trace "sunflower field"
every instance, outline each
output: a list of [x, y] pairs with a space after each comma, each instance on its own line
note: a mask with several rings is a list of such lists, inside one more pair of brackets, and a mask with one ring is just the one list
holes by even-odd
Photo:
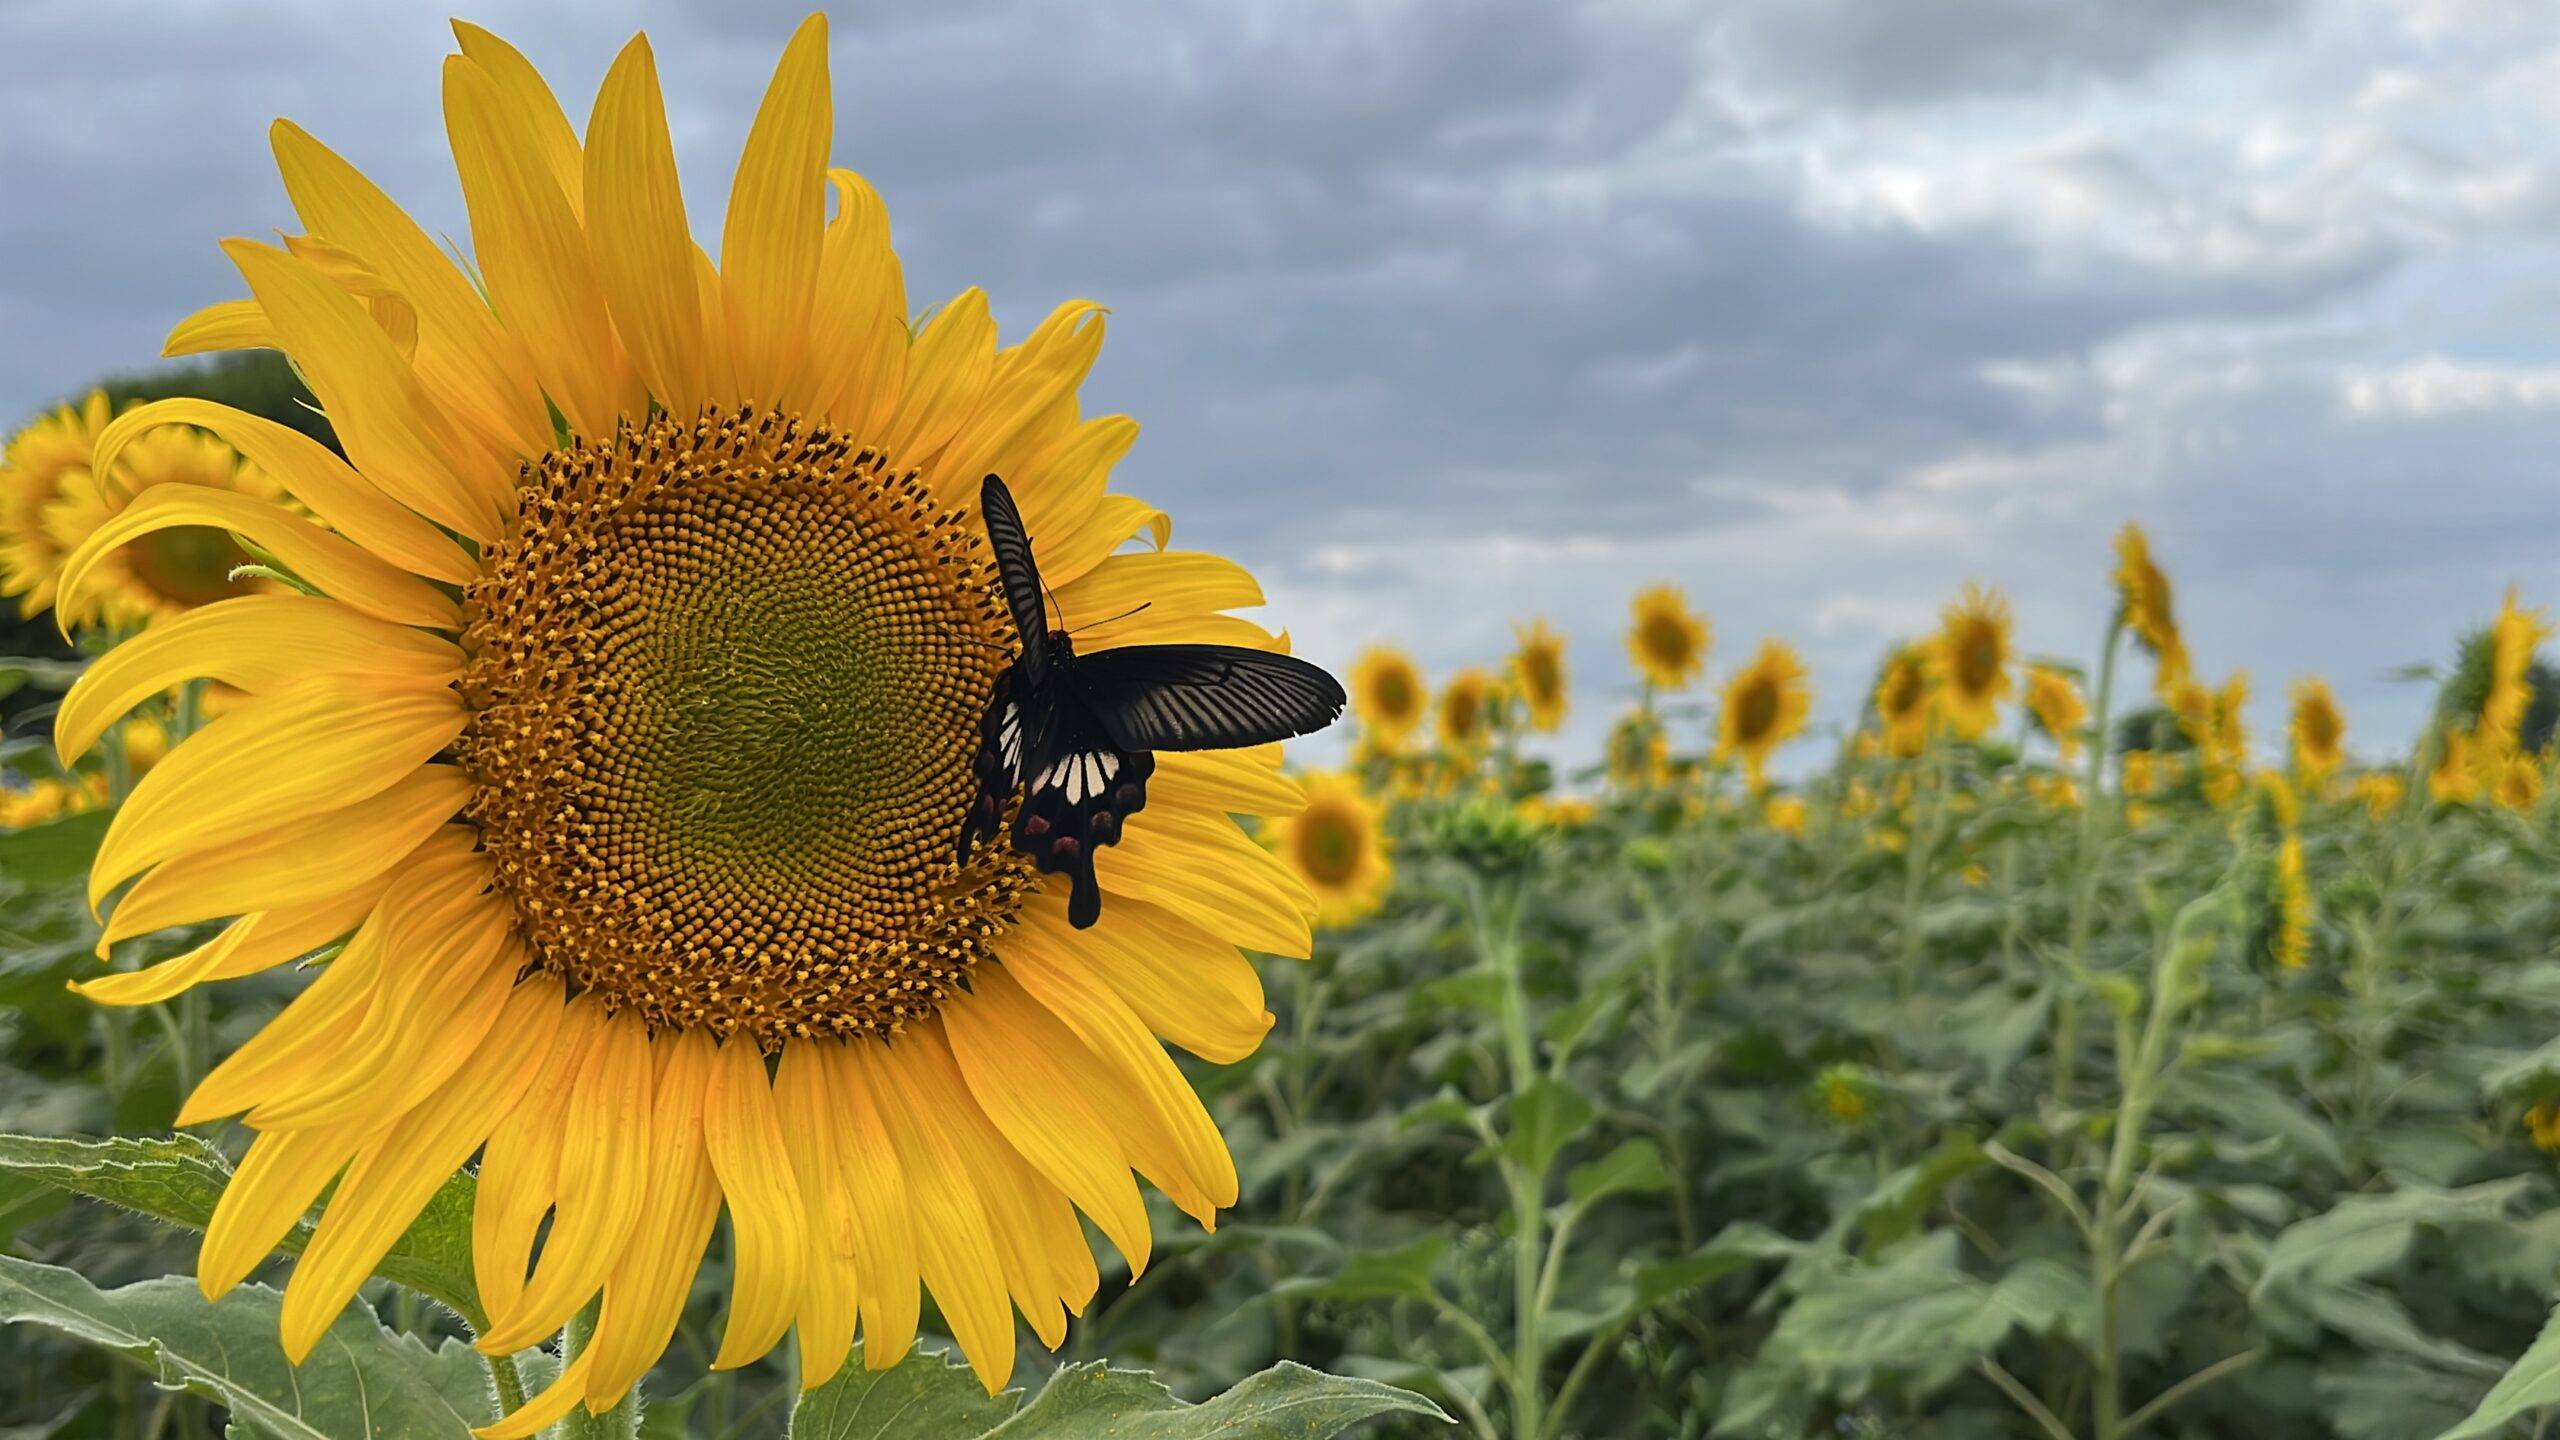
[[[2560, 823], [2560, 680], [2522, 596], [2448, 623], [2423, 734], [2360, 736], [2320, 680], [2290, 677], [2285, 734], [2247, 734], [2248, 676], [2205, 672], [2142, 529], [2118, 536], [2110, 622], [2083, 655], [2020, 654], [2009, 600], [1977, 583], [1878, 663], [1853, 725], [1817, 737], [1809, 668], [1782, 638], [1731, 649], [1676, 582], [1634, 593], [1624, 635], [1641, 694], [1577, 697], [1563, 635], [1527, 620], [1512, 653], [1435, 678], [1385, 643], [1352, 664], [1338, 768], [1064, 707], [1043, 679], [1124, 646], [1225, 646], [1231, 692], [1300, 674], [1241, 566], [1169, 545], [1169, 517], [1110, 486], [1137, 426], [1078, 407], [1105, 316], [1076, 301], [1004, 344], [982, 292], [911, 304], [880, 197], [826, 154], [833, 124], [826, 22], [797, 30], [749, 127], [713, 262], [688, 222], [646, 37], [616, 58], [582, 126], [516, 49], [465, 23], [442, 74], [468, 264], [325, 144], [286, 121], [271, 136], [296, 228], [223, 245], [249, 293], [173, 320], [169, 356], [222, 358], [108, 384], [19, 424], [0, 464], [0, 1089], [0, 1438], [1317, 1440], [1329, 1436], [2438, 1440], [2545, 1435], [2560, 1399]], [[1572, 707], [1625, 704], [1588, 768], [1545, 755]], [[1234, 697], [1165, 682], [1153, 701], [1195, 727]]]

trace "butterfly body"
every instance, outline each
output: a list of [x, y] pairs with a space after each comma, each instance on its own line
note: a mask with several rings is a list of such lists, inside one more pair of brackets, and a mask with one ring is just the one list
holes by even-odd
[[1199, 750], [1256, 745], [1311, 732], [1336, 719], [1347, 699], [1339, 684], [1319, 668], [1291, 657], [1222, 645], [1140, 645], [1078, 655], [1068, 633], [1050, 628], [1030, 543], [1008, 490], [991, 475], [982, 488], [982, 507], [1023, 651], [998, 678], [982, 720], [974, 766], [975, 792], [957, 842], [961, 858], [1002, 831], [1007, 803], [1020, 790], [1009, 842], [1042, 872], [1072, 876], [1069, 921], [1080, 929], [1095, 923], [1101, 907], [1093, 854], [1121, 839], [1126, 820], [1143, 808], [1156, 750]]

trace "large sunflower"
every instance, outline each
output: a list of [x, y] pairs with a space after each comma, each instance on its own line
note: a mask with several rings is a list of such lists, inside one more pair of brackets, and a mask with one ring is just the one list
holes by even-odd
[[64, 564], [69, 596], [118, 548], [176, 524], [227, 528], [320, 592], [228, 599], [152, 629], [97, 662], [63, 704], [57, 739], [74, 756], [141, 697], [207, 674], [251, 695], [183, 743], [132, 793], [98, 851], [91, 893], [125, 892], [103, 944], [184, 922], [240, 916], [201, 950], [86, 989], [128, 1004], [276, 965], [352, 935], [298, 998], [188, 1098], [186, 1124], [242, 1115], [256, 1136], [208, 1229], [198, 1273], [210, 1295], [237, 1284], [324, 1191], [331, 1196], [282, 1306], [287, 1353], [305, 1356], [438, 1183], [479, 1152], [475, 1256], [495, 1353], [535, 1344], [601, 1296], [593, 1334], [547, 1390], [487, 1433], [526, 1436], [577, 1405], [612, 1406], [666, 1348], [723, 1207], [734, 1242], [723, 1366], [760, 1356], [796, 1324], [804, 1385], [837, 1371], [860, 1323], [874, 1367], [907, 1351], [925, 1289], [990, 1390], [1013, 1370], [1016, 1309], [1053, 1346], [1099, 1283], [1078, 1210], [1139, 1269], [1151, 1241], [1133, 1170], [1206, 1224], [1237, 1192], [1231, 1159], [1158, 1037], [1220, 1063], [1249, 1054], [1270, 1023], [1245, 948], [1305, 955], [1313, 897], [1230, 817], [1298, 810], [1276, 750], [1159, 757], [1147, 806], [1100, 861], [1101, 925], [1070, 929], [1062, 889], [999, 845], [954, 861], [983, 705], [1014, 644], [972, 509], [982, 476], [1003, 474], [1022, 505], [1062, 622], [1095, 648], [1141, 639], [1280, 644], [1224, 610], [1260, 599], [1251, 579], [1224, 559], [1121, 547], [1164, 517], [1104, 487], [1136, 426], [1080, 415], [1076, 391], [1103, 337], [1099, 309], [1075, 302], [1007, 349], [974, 289], [914, 333], [882, 206], [861, 178], [825, 167], [832, 117], [823, 17], [794, 35], [744, 146], [714, 269], [688, 232], [651, 50], [636, 38], [611, 67], [582, 140], [521, 55], [468, 25], [443, 75], [448, 129], [472, 223], [473, 275], [336, 154], [282, 122], [274, 146], [307, 239], [226, 245], [252, 294], [187, 321], [175, 344], [275, 344], [308, 379], [346, 446], [347, 462], [286, 428], [202, 401], [163, 401], [117, 419], [98, 446], [102, 469], [154, 427], [183, 422], [228, 439], [319, 518], [192, 484], [143, 492]]
[[1569, 693], [1564, 637], [1550, 628], [1542, 619], [1517, 630], [1517, 647], [1507, 669], [1513, 690], [1521, 697], [1529, 729], [1550, 734], [1560, 728], [1568, 709]]
[[1351, 670], [1352, 710], [1361, 728], [1363, 740], [1375, 746], [1381, 753], [1397, 753], [1419, 728], [1427, 710], [1428, 696], [1419, 668], [1405, 651], [1384, 645], [1364, 649]]
[[1626, 637], [1629, 654], [1643, 680], [1655, 689], [1674, 691], [1685, 688], [1701, 672], [1712, 645], [1712, 630], [1707, 617], [1690, 609], [1684, 593], [1674, 585], [1657, 584], [1638, 591], [1632, 602], [1632, 621]]
[[1728, 680], [1722, 698], [1716, 759], [1721, 762], [1738, 757], [1744, 765], [1749, 788], [1756, 793], [1766, 785], [1766, 763], [1776, 748], [1804, 729], [1811, 703], [1809, 672], [1795, 652], [1781, 641], [1766, 638], [1752, 661]]
[[1968, 582], [1957, 599], [1943, 610], [1941, 628], [1930, 644], [1930, 665], [1948, 728], [1966, 739], [1978, 739], [1996, 723], [1998, 703], [2012, 692], [2013, 680], [2010, 673], [2013, 612], [2004, 595]]
[[1318, 923], [1331, 927], [1345, 927], [1369, 916], [1383, 904], [1393, 879], [1381, 808], [1349, 774], [1321, 772], [1298, 776], [1306, 795], [1306, 808], [1265, 826], [1262, 840], [1316, 896]]
[[63, 549], [45, 522], [46, 511], [63, 497], [65, 480], [74, 473], [86, 475], [96, 441], [112, 418], [110, 402], [101, 390], [75, 405], [65, 405], [45, 414], [12, 435], [0, 457], [0, 594], [18, 598], [22, 615], [31, 616], [52, 607]]
[[1918, 645], [1900, 644], [1890, 653], [1879, 676], [1872, 699], [1888, 753], [1907, 760], [1921, 754], [1927, 739], [1935, 706], [1934, 685], [1926, 651]]
[[2344, 760], [2343, 741], [2347, 723], [2328, 685], [2315, 676], [2297, 680], [2292, 687], [2289, 735], [2293, 761], [2305, 793], [2318, 796]]

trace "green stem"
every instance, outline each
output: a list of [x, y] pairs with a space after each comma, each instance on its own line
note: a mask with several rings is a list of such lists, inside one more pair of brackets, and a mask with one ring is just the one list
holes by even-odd
[[[1513, 1203], [1515, 1231], [1513, 1267], [1515, 1313], [1513, 1411], [1515, 1440], [1540, 1440], [1544, 1419], [1542, 1319], [1539, 1288], [1545, 1261], [1543, 1196], [1544, 1178], [1515, 1161], [1505, 1160], [1502, 1165]], [[1488, 898], [1480, 887], [1472, 892], [1479, 951], [1502, 979], [1502, 1033], [1509, 1064], [1512, 1099], [1521, 1098], [1540, 1078], [1531, 1032], [1517, 936], [1516, 897]]]
[[[560, 1440], [636, 1440], [641, 1409], [639, 1387], [636, 1383], [620, 1402], [601, 1414], [591, 1414], [583, 1406], [573, 1407], [556, 1428]], [[564, 1369], [592, 1343], [597, 1320], [597, 1307], [591, 1306], [573, 1318], [563, 1335], [561, 1358]]]
[[2064, 969], [2058, 985], [2052, 1101], [2057, 1113], [2068, 1107], [2078, 1068], [2081, 997], [2079, 992], [2097, 897], [2098, 853], [2103, 836], [2105, 766], [2117, 658], [2123, 626], [2122, 614], [2112, 616], [2102, 646], [2082, 797], [2082, 811], [2072, 862], [2071, 911]]
[[527, 1394], [522, 1374], [512, 1355], [488, 1355], [483, 1357], [489, 1372], [500, 1418], [511, 1415], [526, 1403]]

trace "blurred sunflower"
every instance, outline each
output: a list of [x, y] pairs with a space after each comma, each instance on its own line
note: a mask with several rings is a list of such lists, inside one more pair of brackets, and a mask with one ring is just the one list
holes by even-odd
[[2273, 942], [2275, 956], [2282, 968], [2298, 971], [2309, 962], [2311, 942], [2312, 900], [2306, 872], [2303, 843], [2298, 834], [2287, 832], [2281, 841], [2277, 854], [2276, 877], [2277, 927]]
[[2370, 818], [2376, 821], [2384, 820], [2398, 808], [2406, 792], [2405, 784], [2399, 776], [2386, 772], [2368, 772], [2357, 777], [2353, 789], [2354, 796], [2366, 805]]
[[1790, 795], [1768, 797], [1763, 807], [1763, 817], [1772, 829], [1787, 835], [1800, 837], [1805, 833], [1809, 820], [1809, 807], [1801, 797]]
[[2205, 766], [2205, 788], [2209, 799], [2218, 806], [2229, 806], [2237, 797], [2247, 774], [2249, 746], [2245, 725], [2245, 712], [2250, 682], [2245, 671], [2232, 671], [2221, 689], [2212, 696], [2208, 737], [2202, 749]]
[[1475, 756], [1489, 743], [1494, 719], [1493, 711], [1500, 698], [1499, 684], [1491, 673], [1479, 667], [1465, 667], [1453, 675], [1438, 695], [1436, 719], [1439, 738], [1444, 749], [1461, 756]]
[[0, 777], [0, 829], [22, 829], [91, 810], [107, 804], [111, 796], [105, 775], [91, 773], [70, 777], [47, 777], [22, 782], [13, 777]]
[[1607, 742], [1606, 763], [1609, 782], [1619, 789], [1638, 792], [1659, 787], [1670, 778], [1668, 736], [1661, 722], [1647, 712], [1635, 711], [1621, 716], [1613, 725]]
[[2451, 726], [2439, 727], [2436, 761], [2429, 774], [2428, 789], [2431, 800], [2443, 804], [2466, 803], [2476, 798], [2481, 791], [2481, 781], [2472, 762], [2476, 744], [2468, 732]]
[[2080, 802], [2079, 785], [2070, 776], [2054, 773], [2037, 772], [2026, 775], [2023, 788], [2030, 797], [2053, 808], [2064, 809], [2076, 808]]
[[2038, 663], [2027, 669], [2026, 702], [2039, 727], [2055, 742], [2063, 760], [2073, 759], [2081, 743], [2081, 732], [2088, 719], [2088, 708], [2075, 681], [2062, 670]]
[[2479, 708], [2474, 737], [2479, 745], [2474, 762], [2499, 767], [2518, 746], [2524, 719], [2532, 700], [2530, 672], [2538, 645], [2552, 633], [2543, 612], [2518, 609], [2515, 589], [2510, 587], [2490, 631], [2487, 688]]
[[1517, 648], [1510, 661], [1508, 671], [1512, 690], [1519, 696], [1526, 711], [1528, 728], [1541, 733], [1551, 733], [1559, 729], [1568, 710], [1569, 688], [1565, 657], [1565, 640], [1541, 619], [1517, 630]]
[[1582, 797], [1541, 794], [1526, 797], [1517, 803], [1517, 810], [1522, 817], [1542, 829], [1553, 831], [1577, 830], [1589, 825], [1596, 815], [1596, 808], [1591, 800]]
[[2560, 1105], [2547, 1102], [2530, 1107], [2525, 1116], [2525, 1124], [2532, 1142], [2536, 1148], [2547, 1153], [2560, 1152]]
[[2522, 753], [2510, 753], [2501, 765], [2488, 789], [2490, 795], [2500, 807], [2519, 812], [2530, 811], [2539, 802], [2544, 788], [2543, 768], [2535, 757]]
[[1378, 911], [1392, 886], [1392, 872], [1382, 810], [1353, 776], [1336, 772], [1315, 772], [1296, 776], [1306, 795], [1306, 806], [1295, 815], [1276, 819], [1263, 828], [1262, 841], [1315, 896], [1317, 923], [1336, 928], [1350, 925]]
[[1707, 617], [1690, 609], [1683, 591], [1671, 584], [1656, 584], [1639, 591], [1632, 600], [1632, 622], [1626, 636], [1628, 651], [1640, 676], [1652, 688], [1668, 691], [1682, 690], [1698, 676], [1712, 647], [1712, 629]]
[[1944, 608], [1940, 632], [1930, 641], [1929, 662], [1944, 716], [1951, 730], [1965, 739], [1978, 739], [1996, 723], [1998, 702], [2010, 694], [2014, 684], [2009, 671], [2013, 612], [2004, 595], [1968, 582], [1957, 600]]
[[[77, 600], [56, 599], [62, 623], [125, 630], [164, 620], [223, 599], [275, 589], [265, 581], [232, 579], [234, 570], [253, 559], [224, 529], [198, 524], [147, 527], [98, 557]], [[86, 466], [64, 471], [59, 495], [44, 509], [43, 526], [66, 558], [96, 534], [115, 526], [142, 493], [165, 489], [164, 499], [185, 493], [172, 487], [194, 486], [274, 504], [285, 498], [283, 488], [220, 439], [200, 431], [170, 425], [141, 433], [119, 449], [113, 473], [105, 478]]]
[[2147, 748], [2125, 751], [2120, 760], [2122, 770], [2121, 787], [2128, 796], [2148, 796], [2158, 793], [2166, 781], [2164, 758]]
[[1878, 679], [1872, 699], [1887, 752], [1905, 760], [1919, 755], [1925, 746], [1934, 707], [1933, 684], [1925, 648], [1917, 645], [1898, 645], [1889, 656]]
[[2317, 796], [2344, 759], [2343, 744], [2346, 722], [2327, 684], [2314, 676], [2295, 681], [2291, 691], [2292, 704], [2289, 729], [2294, 767], [2306, 792]]
[[32, 616], [52, 606], [63, 548], [45, 522], [46, 511], [62, 498], [66, 478], [74, 473], [86, 476], [96, 440], [112, 418], [110, 403], [104, 391], [95, 391], [77, 405], [65, 405], [39, 418], [12, 435], [0, 455], [0, 595], [19, 598], [21, 616]]
[[1002, 350], [982, 293], [966, 291], [914, 331], [883, 208], [861, 178], [825, 167], [833, 121], [823, 16], [794, 34], [744, 146], [714, 270], [688, 232], [650, 46], [637, 37], [612, 64], [582, 141], [524, 57], [469, 25], [444, 70], [446, 116], [477, 255], [468, 274], [366, 178], [290, 123], [272, 138], [308, 243], [225, 245], [252, 293], [182, 324], [177, 345], [276, 345], [310, 381], [349, 459], [276, 424], [200, 400], [161, 401], [118, 418], [97, 445], [102, 471], [156, 427], [189, 424], [225, 438], [331, 528], [240, 492], [173, 484], [145, 490], [63, 563], [61, 596], [78, 596], [111, 552], [174, 525], [226, 528], [319, 592], [231, 598], [154, 627], [93, 664], [62, 704], [56, 740], [73, 757], [138, 700], [207, 675], [250, 696], [177, 745], [122, 806], [94, 861], [93, 900], [125, 888], [101, 944], [223, 915], [241, 917], [198, 951], [83, 986], [94, 999], [133, 1005], [280, 964], [352, 935], [296, 999], [188, 1097], [182, 1124], [242, 1116], [256, 1136], [206, 1230], [198, 1273], [209, 1296], [237, 1285], [325, 1192], [330, 1197], [281, 1304], [285, 1352], [303, 1358], [443, 1180], [480, 1152], [473, 1250], [491, 1352], [521, 1350], [598, 1304], [591, 1342], [491, 1436], [530, 1436], [578, 1405], [612, 1407], [668, 1346], [724, 1207], [731, 1241], [721, 1367], [755, 1359], [796, 1325], [802, 1385], [838, 1370], [860, 1325], [874, 1367], [908, 1350], [924, 1290], [990, 1391], [1014, 1369], [1016, 1309], [1053, 1346], [1099, 1284], [1079, 1210], [1139, 1269], [1152, 1238], [1133, 1170], [1205, 1223], [1237, 1195], [1233, 1162], [1158, 1037], [1220, 1063], [1250, 1054], [1271, 1022], [1243, 948], [1306, 955], [1314, 897], [1229, 817], [1294, 815], [1304, 803], [1273, 748], [1158, 758], [1147, 805], [1101, 862], [1102, 923], [1071, 929], [1062, 887], [1000, 844], [954, 858], [984, 706], [1015, 641], [972, 511], [983, 475], [1008, 477], [1065, 625], [1093, 649], [1140, 639], [1281, 643], [1223, 610], [1261, 598], [1243, 570], [1210, 556], [1121, 549], [1164, 516], [1105, 487], [1135, 425], [1081, 416], [1076, 392], [1103, 339], [1099, 308], [1074, 302]]
[[1765, 638], [1754, 659], [1727, 682], [1722, 698], [1716, 759], [1720, 763], [1739, 758], [1743, 763], [1749, 788], [1755, 793], [1766, 786], [1765, 766], [1774, 750], [1804, 729], [1811, 703], [1809, 672], [1797, 654], [1781, 641]]
[[1382, 754], [1392, 754], [1402, 749], [1421, 725], [1427, 706], [1427, 693], [1419, 669], [1406, 651], [1382, 644], [1362, 651], [1351, 671], [1353, 713], [1361, 729], [1363, 741], [1376, 745]]
[[2116, 538], [2117, 567], [2113, 575], [2123, 622], [2132, 630], [2139, 644], [2158, 661], [2155, 684], [2165, 698], [2169, 686], [2187, 674], [2188, 664], [2184, 643], [2175, 616], [2171, 583], [2152, 558], [2145, 533], [2136, 525], [2127, 523]]

